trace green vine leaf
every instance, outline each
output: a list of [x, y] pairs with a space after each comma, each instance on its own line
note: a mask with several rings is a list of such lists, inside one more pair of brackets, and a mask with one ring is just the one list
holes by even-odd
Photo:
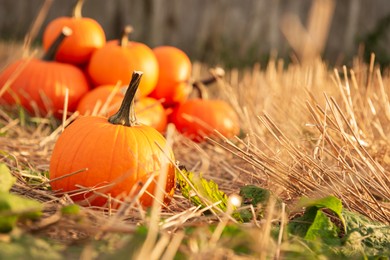
[[16, 224], [19, 219], [35, 219], [39, 218], [42, 214], [42, 205], [40, 202], [17, 195], [3, 192], [0, 192], [0, 233], [5, 233], [11, 231]]
[[390, 256], [390, 226], [386, 224], [376, 221], [371, 220], [364, 216], [357, 213], [344, 210], [342, 215], [345, 217], [347, 225], [347, 233], [346, 240], [345, 244], [350, 246], [345, 248], [348, 249], [350, 248], [356, 251], [358, 249], [363, 252], [369, 256], [376, 256], [378, 260], [381, 257]]
[[316, 207], [317, 209], [321, 209], [325, 208], [335, 213], [342, 223], [343, 224], [344, 232], [346, 232], [346, 225], [345, 220], [342, 213], [343, 208], [341, 200], [334, 196], [328, 196], [323, 198], [317, 199], [310, 199], [305, 197], [301, 198], [300, 202], [297, 204], [301, 207], [305, 207], [307, 208], [312, 207]]
[[9, 192], [16, 180], [12, 175], [8, 167], [4, 164], [0, 164], [0, 233], [10, 232], [16, 224], [19, 219], [35, 219], [41, 216], [42, 212], [42, 204], [37, 201], [31, 199], [25, 198], [21, 196], [9, 193]]
[[0, 165], [0, 192], [9, 192], [9, 191], [16, 181], [16, 178], [13, 176], [12, 175], [9, 168], [8, 168], [6, 164], [2, 163]]
[[[228, 201], [228, 196], [223, 191], [219, 190], [218, 186], [215, 182], [211, 180], [207, 180], [201, 176], [197, 175], [190, 171], [184, 169], [177, 172], [178, 186], [183, 196], [188, 199], [196, 206], [200, 206], [201, 208], [205, 208], [212, 204], [217, 203], [216, 207], [220, 208], [224, 213], [227, 209]], [[235, 207], [232, 216], [239, 221], [243, 221], [239, 213], [240, 212], [235, 211]]]
[[306, 209], [303, 215], [291, 221], [288, 225], [290, 231], [293, 235], [297, 235], [309, 241], [314, 241], [319, 239], [329, 245], [341, 245], [341, 240], [339, 236], [339, 229], [338, 227], [323, 210], [325, 209], [334, 213], [343, 225], [344, 233], [346, 233], [346, 229], [345, 220], [342, 214], [342, 204], [340, 200], [333, 196], [328, 196], [320, 199], [314, 199], [302, 198], [298, 204], [301, 207], [305, 207]]

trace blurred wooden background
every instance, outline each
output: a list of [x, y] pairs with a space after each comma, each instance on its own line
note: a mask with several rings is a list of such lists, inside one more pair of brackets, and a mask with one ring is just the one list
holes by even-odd
[[[286, 15], [295, 16], [305, 27], [308, 18], [308, 14], [314, 1], [310, 0], [85, 0], [83, 15], [97, 20], [105, 30], [108, 40], [117, 37], [124, 25], [131, 24], [135, 29], [133, 36], [134, 40], [145, 42], [152, 47], [164, 44], [174, 45], [186, 51], [192, 59], [204, 61], [214, 64], [220, 63], [230, 66], [239, 66], [265, 60], [274, 49], [280, 57], [289, 57], [292, 51], [290, 43], [286, 39], [282, 29], [283, 19]], [[334, 0], [333, 16], [329, 28], [329, 37], [325, 38], [323, 56], [332, 63], [343, 62], [356, 53], [360, 42], [365, 41], [368, 51], [376, 51], [377, 55], [387, 59], [389, 55], [390, 37], [390, 0]], [[22, 40], [32, 24], [42, 5], [45, 0], [0, 0], [0, 38], [8, 40]], [[53, 0], [44, 24], [59, 16], [69, 15], [75, 1], [65, 0]], [[42, 28], [35, 43], [39, 44]]]

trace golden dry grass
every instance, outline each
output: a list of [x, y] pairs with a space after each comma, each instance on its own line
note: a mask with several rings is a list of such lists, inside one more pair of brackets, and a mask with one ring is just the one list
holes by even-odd
[[[228, 194], [236, 194], [243, 185], [252, 184], [271, 190], [282, 198], [288, 210], [294, 210], [295, 201], [303, 196], [320, 197], [332, 194], [341, 199], [345, 208], [363, 214], [374, 220], [390, 224], [390, 184], [389, 180], [390, 162], [389, 140], [390, 126], [390, 78], [389, 71], [376, 67], [373, 56], [371, 64], [366, 64], [357, 58], [352, 68], [331, 69], [321, 59], [305, 65], [291, 64], [284, 68], [281, 61], [271, 60], [265, 69], [257, 65], [250, 69], [242, 71], [233, 70], [226, 73], [226, 77], [210, 88], [212, 98], [219, 98], [231, 103], [240, 116], [242, 130], [240, 135], [232, 140], [214, 138], [200, 144], [192, 142], [174, 131], [169, 134], [177, 160], [189, 170], [213, 180]], [[118, 211], [95, 208], [83, 208], [83, 215], [91, 221], [79, 223], [73, 219], [62, 218], [58, 213], [59, 207], [73, 202], [67, 194], [56, 195], [48, 189], [49, 181], [46, 175], [53, 146], [63, 127], [61, 123], [45, 118], [30, 118], [24, 121], [15, 110], [0, 108], [0, 132], [1, 162], [6, 163], [18, 180], [12, 191], [38, 200], [45, 204], [45, 215], [39, 222], [25, 228], [65, 243], [93, 237], [98, 238], [118, 233], [132, 233], [139, 224], [155, 226], [155, 235], [146, 246], [144, 253], [161, 256], [163, 248], [171, 248], [164, 254], [174, 254], [184, 235], [182, 229], [186, 226], [203, 226], [207, 223], [226, 223], [232, 219], [215, 209], [214, 215], [203, 215], [205, 210], [191, 205], [177, 190], [170, 206], [161, 210], [158, 206], [151, 216], [136, 202], [124, 205]], [[268, 248], [274, 253], [279, 249], [269, 237], [269, 228], [272, 221], [280, 221], [286, 217], [286, 212], [274, 211], [270, 206], [268, 217], [261, 224], [255, 220], [250, 224], [261, 228], [254, 230], [254, 236], [268, 238], [262, 240], [254, 239], [259, 255], [265, 256]], [[201, 257], [229, 255], [223, 248], [205, 238], [206, 248], [187, 248], [188, 252]], [[194, 63], [194, 79], [207, 75], [209, 67]], [[215, 243], [220, 238], [214, 234]], [[157, 240], [157, 233], [161, 235]]]

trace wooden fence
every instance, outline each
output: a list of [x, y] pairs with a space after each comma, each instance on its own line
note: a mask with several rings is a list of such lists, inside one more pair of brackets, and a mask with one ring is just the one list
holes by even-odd
[[[234, 65], [261, 60], [269, 54], [271, 50], [277, 51], [278, 55], [284, 57], [289, 56], [292, 50], [297, 51], [285, 33], [295, 36], [299, 38], [305, 36], [290, 31], [302, 29], [310, 31], [308, 23], [313, 2], [331, 4], [328, 13], [330, 19], [329, 27], [320, 26], [321, 21], [322, 9], [317, 10], [314, 16], [318, 20], [317, 25], [325, 31], [320, 35], [316, 33], [316, 23], [312, 29], [313, 33], [306, 36], [313, 38], [324, 37], [320, 51], [327, 60], [334, 61], [356, 54], [359, 40], [372, 33], [390, 16], [390, 0], [384, 0], [265, 0], [85, 0], [83, 15], [94, 18], [104, 27], [108, 40], [117, 37], [124, 25], [131, 24], [135, 29], [132, 39], [144, 42], [151, 46], [167, 44], [181, 48], [189, 54], [191, 58], [216, 63], [221, 62]], [[0, 0], [0, 37], [4, 39], [15, 39], [22, 40], [24, 36], [29, 30], [42, 5], [45, 0]], [[43, 26], [56, 17], [70, 14], [74, 1], [64, 0], [53, 0]], [[390, 44], [389, 32], [380, 35], [381, 39], [379, 45], [386, 49]], [[38, 42], [42, 32], [42, 28], [37, 37]], [[289, 28], [291, 22], [296, 25]]]

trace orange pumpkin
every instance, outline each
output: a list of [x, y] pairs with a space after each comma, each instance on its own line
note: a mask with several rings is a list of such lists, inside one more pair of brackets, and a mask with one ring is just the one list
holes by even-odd
[[[163, 189], [166, 193], [164, 202], [168, 203], [174, 192], [175, 184], [175, 176], [174, 155], [171, 149], [167, 147], [165, 138], [154, 128], [137, 123], [135, 116], [133, 103], [135, 94], [141, 78], [141, 73], [135, 71], [118, 113], [108, 118], [97, 116], [83, 116], [78, 118], [63, 131], [55, 145], [50, 162], [50, 176], [52, 188], [56, 191], [67, 192], [73, 199], [81, 204], [87, 203], [91, 205], [104, 206], [108, 198], [86, 191], [83, 195], [77, 194], [78, 185], [92, 189], [97, 192], [105, 194], [110, 194], [112, 198], [122, 199], [127, 196], [134, 198], [148, 179], [152, 180], [145, 193], [140, 194], [140, 202], [145, 206], [151, 206], [154, 199], [150, 194], [154, 194], [159, 174], [166, 170], [167, 176]], [[82, 170], [86, 170], [70, 176], [65, 175]]]
[[149, 97], [143, 97], [135, 102], [135, 109], [137, 114], [137, 118], [140, 123], [153, 127], [157, 130], [162, 133], [166, 130], [167, 124], [167, 115], [163, 106], [159, 101], [153, 98]]
[[163, 105], [166, 107], [170, 107], [181, 103], [185, 101], [191, 91], [191, 87], [189, 82], [192, 71], [192, 65], [188, 56], [179, 48], [172, 46], [157, 46], [153, 51], [157, 59], [159, 66], [159, 75], [157, 84], [150, 96], [163, 101]]
[[207, 91], [197, 81], [193, 85], [195, 89], [199, 91], [200, 97], [198, 98], [189, 99], [175, 108], [172, 112], [169, 118], [176, 127], [179, 132], [191, 139], [197, 142], [202, 142], [207, 137], [217, 137], [214, 132], [217, 131], [228, 139], [240, 133], [240, 129], [238, 116], [234, 109], [226, 102], [222, 100], [210, 99], [207, 98]]
[[[68, 89], [68, 111], [74, 112], [79, 100], [85, 93], [89, 91], [89, 85], [84, 73], [77, 67], [73, 65], [53, 61], [57, 48], [65, 37], [71, 32], [66, 26], [51, 47], [45, 55], [42, 60], [33, 58], [31, 60], [27, 59], [18, 60], [6, 68], [0, 75], [0, 85], [3, 89], [0, 92], [5, 92], [1, 98], [9, 105], [19, 104], [32, 114], [44, 116], [49, 115], [52, 111], [56, 117], [61, 118], [66, 94], [66, 89]], [[10, 85], [5, 86], [9, 79]]]
[[77, 111], [82, 115], [99, 115], [107, 117], [111, 116], [117, 112], [123, 100], [124, 96], [123, 92], [118, 88], [117, 89], [112, 85], [103, 85], [95, 88], [90, 91], [83, 96], [80, 100], [77, 107]]
[[137, 95], [141, 97], [147, 96], [155, 87], [158, 79], [159, 69], [157, 60], [152, 50], [146, 45], [142, 43], [128, 40], [128, 36], [132, 30], [131, 27], [126, 27], [123, 33], [121, 41], [115, 40], [110, 41], [102, 48], [94, 52], [88, 65], [87, 71], [91, 79], [95, 85], [115, 85], [119, 79], [122, 82], [128, 82], [131, 76], [131, 72], [135, 70], [143, 71], [144, 75]]
[[[104, 116], [111, 116], [118, 110], [123, 99], [124, 95], [121, 89], [116, 89], [115, 86], [109, 85], [100, 86], [92, 90], [83, 96], [80, 101], [77, 108], [81, 115], [87, 115], [93, 113]], [[155, 128], [160, 132], [164, 132], [167, 125], [167, 116], [161, 103], [156, 99], [148, 97], [143, 97], [135, 101], [135, 111], [137, 115], [137, 120], [141, 123]]]
[[46, 51], [48, 49], [64, 26], [70, 27], [73, 31], [72, 36], [67, 38], [61, 45], [56, 55], [56, 59], [57, 61], [75, 64], [84, 64], [88, 62], [93, 52], [97, 49], [103, 47], [106, 42], [106, 39], [104, 31], [100, 24], [95, 20], [91, 18], [82, 17], [81, 11], [84, 0], [78, 0], [74, 8], [72, 17], [60, 17], [53, 20], [45, 27], [43, 34], [43, 46]]

